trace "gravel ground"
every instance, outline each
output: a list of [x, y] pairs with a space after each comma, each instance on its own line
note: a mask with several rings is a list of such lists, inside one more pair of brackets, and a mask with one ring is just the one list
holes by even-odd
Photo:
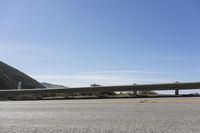
[[154, 99], [107, 99], [85, 100], [74, 100], [28, 101], [8, 101], [0, 102], [0, 132], [5, 133], [33, 133], [78, 133], [200, 133], [200, 98], [156, 98]]

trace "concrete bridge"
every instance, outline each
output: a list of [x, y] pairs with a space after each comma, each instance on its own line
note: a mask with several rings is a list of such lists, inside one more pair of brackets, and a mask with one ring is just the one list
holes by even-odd
[[0, 90], [0, 95], [10, 95], [29, 94], [43, 94], [60, 93], [75, 93], [94, 92], [99, 92], [118, 91], [133, 91], [135, 95], [137, 95], [137, 91], [141, 91], [160, 90], [175, 90], [175, 95], [179, 95], [179, 90], [187, 90], [196, 89], [200, 89], [200, 82], [181, 83], [177, 82], [175, 83], [156, 84], [139, 84], [129, 85], [111, 86], [101, 86], [85, 87], [67, 88], [58, 89], [54, 88], [53, 89], [49, 88], [45, 88], [27, 89], [22, 89], [4, 90]]

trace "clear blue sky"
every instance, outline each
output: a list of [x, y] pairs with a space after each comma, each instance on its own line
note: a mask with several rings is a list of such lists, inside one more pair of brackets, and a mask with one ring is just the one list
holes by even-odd
[[87, 86], [91, 83], [96, 83], [108, 85], [115, 84], [150, 83], [183, 81], [181, 82], [200, 81], [200, 51], [200, 4], [199, 0], [36, 0], [0, 0], [0, 59], [5, 62], [17, 68], [41, 81], [45, 81], [72, 86]]

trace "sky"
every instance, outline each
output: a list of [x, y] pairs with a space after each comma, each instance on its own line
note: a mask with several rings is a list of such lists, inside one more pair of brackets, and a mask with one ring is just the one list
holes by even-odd
[[26, 73], [41, 82], [47, 82], [69, 86], [88, 86], [94, 83], [104, 85], [117, 85], [139, 83], [149, 83], [184, 82], [195, 82], [200, 81], [199, 74], [200, 76], [200, 51], [199, 53], [200, 45], [200, 4], [199, 0], [116, 0], [36, 0], [0, 0], [0, 60]]

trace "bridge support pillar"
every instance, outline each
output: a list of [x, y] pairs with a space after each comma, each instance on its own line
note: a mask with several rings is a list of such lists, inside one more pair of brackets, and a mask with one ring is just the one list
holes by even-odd
[[135, 90], [133, 92], [135, 97], [136, 95], [137, 97], [137, 90]]
[[179, 89], [175, 89], [175, 95], [178, 96], [179, 94]]

